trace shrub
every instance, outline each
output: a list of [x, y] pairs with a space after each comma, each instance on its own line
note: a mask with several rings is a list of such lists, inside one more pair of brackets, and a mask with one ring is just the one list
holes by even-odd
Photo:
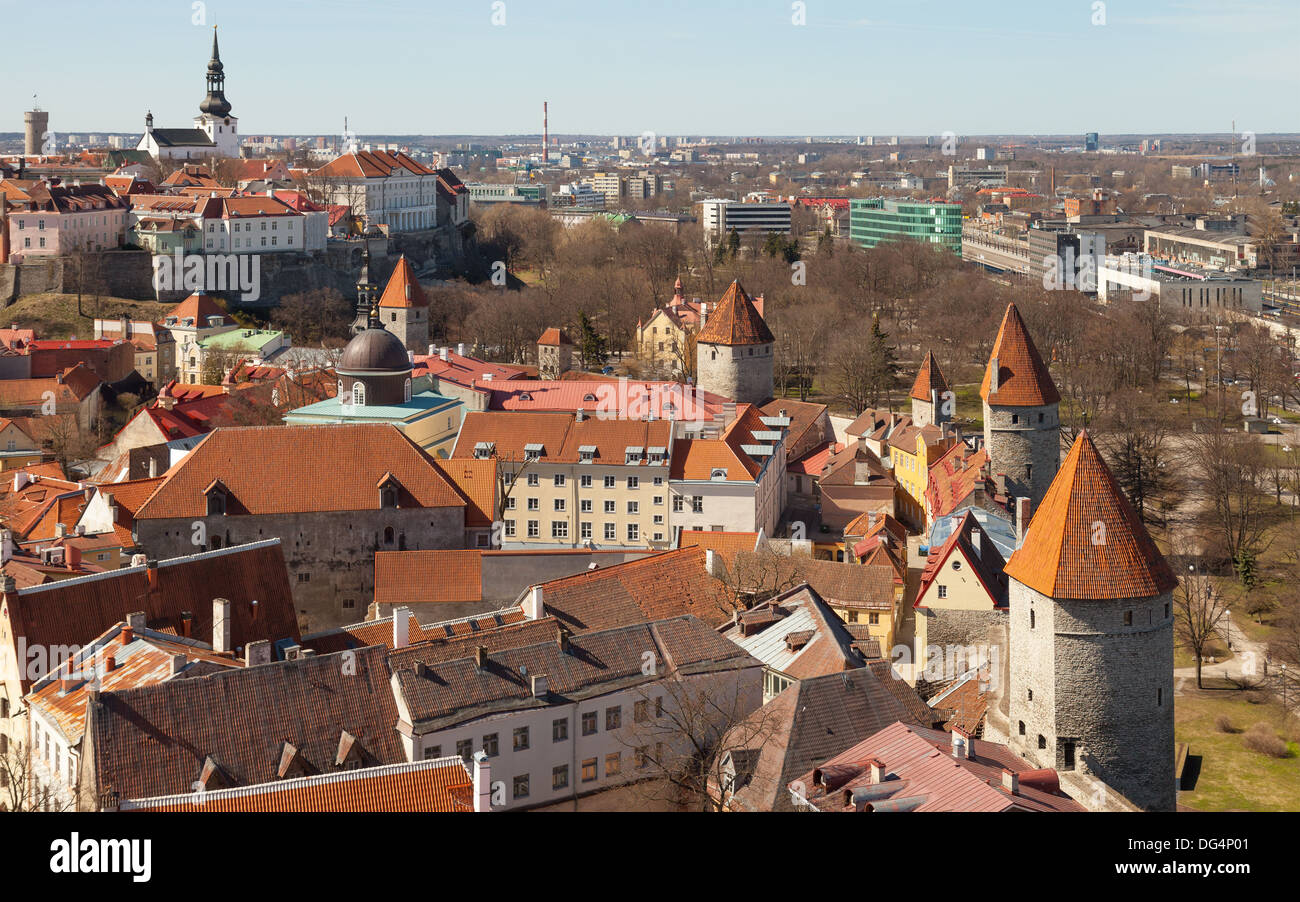
[[1289, 752], [1287, 744], [1270, 725], [1264, 722], [1258, 722], [1247, 731], [1244, 738], [1244, 744], [1250, 750], [1276, 758], [1284, 758], [1288, 756]]
[[1228, 716], [1223, 714], [1216, 716], [1215, 723], [1216, 729], [1220, 732], [1230, 734], [1236, 734], [1242, 731], [1233, 724]]
[[1249, 704], [1256, 705], [1265, 704], [1268, 700], [1268, 694], [1258, 689], [1252, 689], [1244, 693], [1244, 698]]

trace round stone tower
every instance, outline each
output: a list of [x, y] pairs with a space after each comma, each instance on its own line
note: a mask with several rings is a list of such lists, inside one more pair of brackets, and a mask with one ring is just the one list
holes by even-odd
[[1014, 304], [1009, 304], [1004, 316], [981, 387], [983, 406], [985, 443], [993, 474], [1005, 476], [1007, 497], [1029, 497], [1036, 509], [1056, 474], [1060, 463], [1059, 393]]
[[409, 351], [424, 354], [429, 342], [429, 302], [415, 275], [414, 271], [406, 258], [402, 255], [378, 303], [380, 315], [386, 329], [394, 334]]
[[1173, 677], [1174, 622], [1172, 596], [1177, 580], [1114, 479], [1086, 431], [1077, 438], [1005, 570], [1009, 580], [1009, 684], [1006, 688], [1012, 749], [1040, 767], [1092, 775], [1142, 809], [1173, 811], [1176, 803]]
[[696, 338], [696, 361], [697, 385], [702, 390], [715, 393], [742, 403], [761, 405], [773, 398], [774, 370], [773, 352], [774, 338], [761, 313], [737, 280], [733, 282], [715, 308], [710, 310]]

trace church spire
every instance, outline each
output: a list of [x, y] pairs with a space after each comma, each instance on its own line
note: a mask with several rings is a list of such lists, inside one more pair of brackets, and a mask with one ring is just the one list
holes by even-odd
[[220, 59], [217, 34], [217, 28], [214, 24], [213, 37], [212, 56], [208, 64], [206, 77], [207, 95], [200, 105], [201, 112], [218, 118], [223, 118], [229, 116], [232, 107], [224, 94], [224, 67]]

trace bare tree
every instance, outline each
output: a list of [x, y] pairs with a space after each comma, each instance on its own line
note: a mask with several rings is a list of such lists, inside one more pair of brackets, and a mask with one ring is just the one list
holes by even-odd
[[1183, 577], [1174, 594], [1175, 619], [1180, 640], [1196, 656], [1197, 688], [1204, 688], [1202, 680], [1202, 660], [1209, 644], [1218, 636], [1221, 622], [1225, 620], [1228, 606], [1222, 594], [1216, 591], [1209, 576], [1201, 573], [1190, 573]]
[[41, 782], [29, 744], [10, 742], [6, 737], [0, 740], [0, 811], [18, 812], [55, 811], [69, 810], [72, 806], [70, 801], [62, 799]]
[[1208, 550], [1221, 553], [1232, 565], [1239, 579], [1248, 586], [1253, 584], [1256, 558], [1267, 548], [1269, 520], [1267, 498], [1261, 490], [1265, 468], [1263, 450], [1250, 436], [1237, 432], [1214, 431], [1193, 437], [1191, 452], [1200, 462], [1200, 479], [1192, 482], [1201, 503], [1200, 521], [1213, 545]]
[[728, 761], [757, 754], [775, 733], [776, 719], [761, 703], [761, 687], [756, 679], [751, 691], [746, 691], [746, 672], [739, 669], [706, 675], [673, 674], [636, 690], [638, 698], [634, 703], [632, 720], [614, 733], [618, 742], [633, 752], [633, 768], [641, 778], [631, 789], [645, 799], [679, 804], [692, 810], [725, 811], [726, 796], [718, 790], [728, 786]]

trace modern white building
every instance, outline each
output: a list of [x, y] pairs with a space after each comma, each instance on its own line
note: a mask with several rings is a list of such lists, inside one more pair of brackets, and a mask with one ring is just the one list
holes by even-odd
[[730, 233], [733, 229], [742, 237], [749, 232], [777, 233], [787, 235], [791, 234], [792, 228], [791, 224], [792, 204], [782, 202], [743, 202], [726, 199], [710, 199], [700, 202], [701, 222], [707, 239], [711, 244]]

